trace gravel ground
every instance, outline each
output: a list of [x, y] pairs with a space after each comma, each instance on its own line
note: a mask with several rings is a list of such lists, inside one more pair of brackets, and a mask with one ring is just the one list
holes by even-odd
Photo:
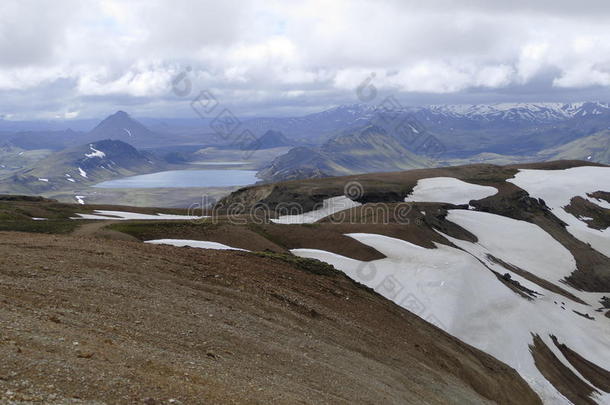
[[537, 397], [515, 371], [491, 357], [463, 343], [356, 283], [320, 264], [306, 269], [278, 258], [261, 257], [244, 252], [191, 249], [85, 237], [0, 233], [0, 403], [34, 403], [57, 404], [99, 403], [192, 404], [218, 403], [409, 404], [539, 403]]

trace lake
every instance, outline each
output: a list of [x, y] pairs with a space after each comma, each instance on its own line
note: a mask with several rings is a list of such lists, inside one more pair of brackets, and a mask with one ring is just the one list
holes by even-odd
[[250, 170], [174, 170], [134, 176], [102, 182], [95, 185], [96, 188], [175, 188], [198, 187], [220, 187], [241, 186], [253, 184], [258, 180], [256, 177], [256, 171]]

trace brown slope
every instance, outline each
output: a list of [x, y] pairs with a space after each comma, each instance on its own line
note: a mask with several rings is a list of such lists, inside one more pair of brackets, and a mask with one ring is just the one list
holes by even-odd
[[601, 390], [605, 392], [610, 392], [610, 372], [600, 367], [588, 360], [584, 358], [564, 344], [559, 342], [555, 336], [551, 336], [552, 341], [560, 350], [564, 356], [588, 381]]
[[464, 344], [408, 312], [318, 263], [320, 276], [307, 271], [283, 261], [237, 252], [225, 252], [57, 236], [0, 232], [0, 403], [11, 399], [54, 402], [75, 398], [112, 403], [166, 403], [170, 398], [186, 403], [489, 403], [541, 403], [526, 383], [510, 368], [491, 357]]
[[558, 170], [581, 166], [605, 166], [597, 163], [578, 161], [555, 161], [504, 166], [480, 164], [412, 170], [393, 172], [371, 173], [347, 176], [287, 181], [271, 184], [262, 184], [239, 189], [220, 201], [216, 208], [220, 212], [227, 210], [246, 212], [258, 204], [274, 210], [280, 204], [298, 204], [306, 213], [327, 198], [344, 195], [346, 186], [357, 183], [356, 196], [359, 202], [401, 202], [411, 192], [420, 179], [435, 177], [453, 177], [468, 182], [488, 186], [495, 186], [514, 176], [521, 169]]
[[595, 405], [597, 402], [591, 399], [591, 395], [599, 392], [590, 385], [581, 379], [560, 361], [544, 342], [539, 335], [534, 335], [533, 344], [529, 347], [534, 358], [536, 366], [548, 381], [552, 383], [557, 390], [575, 405]]

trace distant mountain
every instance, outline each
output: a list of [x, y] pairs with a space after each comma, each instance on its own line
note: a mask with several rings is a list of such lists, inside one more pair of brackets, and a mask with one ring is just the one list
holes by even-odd
[[[396, 107], [389, 110], [380, 100], [380, 104], [356, 104], [339, 106], [320, 112], [301, 117], [279, 118], [257, 118], [244, 121], [243, 125], [258, 134], [270, 129], [283, 132], [286, 137], [300, 142], [319, 145], [348, 129], [352, 130], [373, 121], [381, 114], [391, 114], [393, 119], [397, 124], [406, 119], [415, 120], [428, 132], [433, 134], [445, 147], [447, 155], [456, 158], [464, 158], [482, 153], [512, 154], [521, 155], [532, 154], [548, 148], [554, 147], [597, 132], [610, 127], [610, 107], [607, 103], [595, 102], [569, 103], [511, 103], [468, 105], [439, 105], [412, 107]], [[386, 128], [390, 133], [393, 129]]]
[[605, 130], [595, 134], [581, 138], [560, 146], [542, 151], [538, 155], [539, 160], [580, 160], [589, 161], [606, 164], [610, 164], [610, 130]]
[[54, 150], [61, 150], [75, 144], [83, 141], [85, 133], [79, 132], [68, 129], [61, 131], [30, 131], [18, 132], [7, 139], [7, 143], [20, 148], [27, 150], [47, 149]]
[[[607, 103], [595, 102], [569, 103], [515, 103], [460, 105], [405, 106], [389, 107], [380, 99], [378, 103], [341, 105], [323, 111], [296, 117], [262, 118], [241, 118], [239, 130], [249, 129], [258, 137], [266, 137], [267, 131], [281, 132], [285, 140], [270, 139], [270, 145], [282, 143], [291, 145], [318, 146], [331, 139], [348, 131], [354, 131], [376, 121], [377, 116], [391, 114], [395, 125], [406, 119], [415, 120], [424, 129], [443, 143], [447, 156], [462, 159], [483, 153], [494, 153], [504, 155], [531, 155], [593, 134], [610, 127], [610, 107]], [[0, 130], [20, 132], [19, 137], [11, 136], [17, 145], [30, 150], [48, 148], [57, 150], [71, 145], [107, 139], [117, 139], [131, 144], [139, 148], [163, 148], [176, 145], [193, 146], [219, 145], [228, 146], [233, 142], [215, 136], [211, 124], [214, 119], [176, 119], [144, 118], [140, 122], [123, 111], [119, 111], [102, 120], [92, 131], [71, 133], [66, 130], [72, 123], [82, 129], [83, 123], [79, 121], [41, 122], [24, 122], [0, 121]], [[393, 128], [383, 127], [392, 135]], [[1, 139], [7, 140], [6, 132]]]
[[[259, 172], [258, 176], [267, 181], [276, 181], [314, 177], [338, 176], [359, 173], [405, 170], [414, 168], [429, 167], [434, 163], [430, 159], [416, 154], [410, 150], [410, 141], [407, 135], [398, 136], [379, 126], [368, 125], [355, 131], [332, 138], [319, 148], [298, 147], [277, 158]], [[411, 126], [410, 131], [418, 131]]]
[[262, 179], [268, 181], [277, 181], [327, 177], [331, 175], [335, 172], [335, 168], [331, 159], [323, 154], [319, 151], [308, 147], [295, 147], [287, 153], [276, 158], [266, 167], [259, 171], [257, 176]]
[[22, 120], [18, 121], [12, 120], [8, 120], [0, 118], [0, 131], [13, 133], [29, 131], [34, 131], [38, 132], [47, 131], [63, 131], [70, 128], [71, 129], [78, 132], [88, 132], [100, 121], [95, 119], [65, 119], [43, 120]]
[[446, 148], [448, 156], [463, 158], [482, 153], [494, 153], [506, 155], [529, 155], [570, 142], [576, 139], [593, 134], [610, 126], [610, 107], [604, 103], [577, 103], [569, 104], [542, 103], [538, 104], [510, 104], [434, 106], [419, 109], [413, 114], [425, 128], [436, 135]]
[[165, 136], [152, 131], [123, 111], [118, 111], [102, 121], [91, 131], [86, 135], [89, 140], [111, 139], [118, 140], [137, 146], [155, 146], [176, 140], [171, 137]]
[[494, 122], [533, 123], [552, 123], [579, 117], [602, 115], [610, 113], [610, 107], [607, 103], [591, 102], [584, 103], [571, 103], [567, 104], [557, 103], [510, 103], [467, 105], [434, 105], [418, 110], [427, 112], [430, 116], [435, 115], [440, 118], [468, 119], [474, 121]]
[[294, 146], [294, 142], [292, 142], [287, 138], [282, 134], [284, 133], [277, 131], [269, 130], [259, 138], [243, 149], [251, 150], [264, 149], [270, 149], [278, 147]]
[[39, 193], [72, 188], [76, 186], [91, 185], [109, 179], [162, 170], [164, 164], [152, 155], [137, 150], [132, 146], [124, 142], [116, 140], [102, 140], [57, 152], [36, 163], [31, 167], [20, 171], [0, 183], [0, 190], [7, 190], [11, 192]]
[[353, 105], [338, 106], [327, 110], [298, 117], [262, 118], [255, 118], [244, 120], [243, 125], [252, 131], [256, 134], [262, 134], [269, 130], [280, 131], [289, 139], [298, 141], [304, 144], [320, 144], [348, 128], [355, 126], [362, 126], [375, 115], [376, 107], [362, 104], [355, 104]]
[[123, 111], [118, 111], [103, 120], [88, 132], [78, 132], [70, 129], [58, 131], [54, 130], [38, 130], [20, 131], [6, 138], [5, 142], [17, 147], [28, 150], [42, 149], [61, 150], [76, 144], [83, 144], [89, 142], [96, 142], [103, 139], [111, 139], [123, 141], [141, 147], [150, 147], [175, 143], [175, 137], [160, 134], [152, 131]]

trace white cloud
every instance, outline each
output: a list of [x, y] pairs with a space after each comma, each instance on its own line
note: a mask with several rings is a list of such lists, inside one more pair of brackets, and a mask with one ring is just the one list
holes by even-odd
[[128, 2], [116, 0], [94, 0], [84, 3], [73, 0], [54, 2], [47, 0], [4, 0], [0, 5], [0, 92], [45, 93], [47, 87], [63, 86], [61, 94], [74, 102], [119, 96], [141, 98], [141, 108], [150, 112], [153, 97], [166, 110], [168, 102], [175, 98], [171, 91], [171, 79], [188, 65], [192, 67], [189, 77], [194, 87], [212, 88], [220, 94], [240, 96], [226, 101], [303, 99], [307, 97], [353, 97], [355, 88], [372, 72], [376, 73], [375, 86], [400, 94], [423, 93], [451, 95], [479, 89], [503, 90], [521, 86], [524, 92], [539, 76], [552, 75], [540, 96], [544, 97], [559, 89], [580, 89], [595, 86], [610, 87], [610, 27], [606, 22], [610, 12], [610, 2], [595, 0], [582, 4], [562, 0], [530, 2], [518, 0], [509, 4], [479, 0], [464, 1], [458, 6], [448, 0], [424, 2], [409, 0], [305, 0], [298, 2], [274, 0], [192, 0], [136, 0]]
[[174, 76], [178, 74], [177, 70], [169, 67], [159, 66], [136, 66], [131, 68], [119, 77], [112, 77], [108, 70], [103, 68], [97, 71], [85, 72], [79, 75], [77, 88], [79, 93], [83, 95], [103, 95], [124, 94], [136, 97], [146, 97], [163, 96], [169, 93], [171, 89], [170, 84]]

